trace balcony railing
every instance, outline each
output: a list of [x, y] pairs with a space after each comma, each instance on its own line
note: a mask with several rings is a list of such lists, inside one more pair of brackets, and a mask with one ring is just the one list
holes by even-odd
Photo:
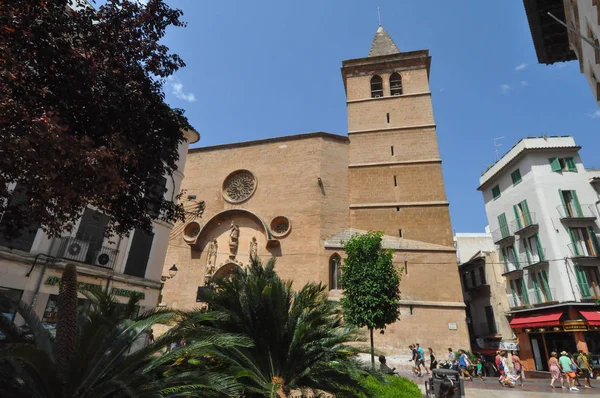
[[58, 245], [54, 256], [62, 258], [113, 270], [117, 258], [118, 250], [104, 246], [97, 247], [99, 246], [92, 244], [92, 242], [71, 237], [63, 237], [58, 239]]
[[534, 213], [524, 213], [520, 218], [515, 220], [511, 222], [511, 228], [514, 234], [520, 234], [524, 233], [533, 228], [537, 227], [536, 214]]
[[555, 301], [555, 288], [542, 289], [544, 288], [539, 288], [537, 289], [529, 289], [528, 294], [530, 304], [533, 305], [541, 304]]
[[596, 215], [593, 209], [594, 205], [582, 204], [580, 205], [565, 205], [567, 206], [560, 205], [556, 207], [558, 211], [560, 219], [570, 220], [571, 219], [583, 219], [594, 220], [596, 219]]
[[513, 235], [509, 226], [508, 225], [503, 227], [502, 227], [492, 232], [492, 235], [494, 243], [499, 243], [505, 240], [510, 240], [508, 239], [513, 238]]
[[573, 257], [582, 258], [596, 259], [600, 256], [596, 251], [591, 243], [579, 241], [575, 243], [576, 244], [571, 243], [567, 245]]
[[527, 305], [524, 301], [522, 296], [509, 294], [507, 295], [509, 306], [510, 308], [521, 307]]
[[536, 248], [535, 252], [530, 252], [528, 257], [526, 253], [520, 256], [520, 261], [522, 268], [526, 268], [547, 263], [546, 254], [545, 248], [539, 249]]
[[592, 299], [596, 300], [600, 299], [600, 288], [598, 285], [594, 284], [583, 283], [579, 283], [578, 285], [578, 289], [582, 299]]
[[513, 273], [518, 274], [523, 272], [520, 266], [519, 266], [515, 263], [517, 262], [509, 261], [504, 265], [504, 267], [502, 275], [505, 276]]

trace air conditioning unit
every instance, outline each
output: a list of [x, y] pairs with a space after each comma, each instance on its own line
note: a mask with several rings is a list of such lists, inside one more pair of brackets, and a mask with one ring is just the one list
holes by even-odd
[[75, 239], [70, 239], [67, 244], [63, 254], [63, 258], [78, 261], [82, 261], [85, 259], [89, 246], [89, 242], [81, 240]]
[[114, 253], [108, 253], [100, 251], [99, 251], [95, 253], [94, 258], [94, 265], [106, 268], [113, 268], [115, 258]]

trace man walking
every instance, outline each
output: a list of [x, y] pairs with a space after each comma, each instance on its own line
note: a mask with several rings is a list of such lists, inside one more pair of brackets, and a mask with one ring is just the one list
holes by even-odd
[[473, 378], [469, 372], [468, 369], [471, 364], [469, 359], [464, 350], [459, 350], [459, 366], [460, 372], [464, 377], [468, 377], [472, 383], [473, 379]]
[[420, 366], [424, 366], [423, 367], [426, 371], [429, 376], [430, 372], [425, 363], [424, 354], [424, 350], [421, 348], [419, 343], [417, 343], [416, 346], [418, 354], [418, 358]]
[[566, 351], [562, 351], [559, 360], [560, 366], [562, 371], [567, 378], [567, 384], [570, 391], [579, 391], [574, 385], [575, 377], [575, 373], [572, 368], [572, 362]]

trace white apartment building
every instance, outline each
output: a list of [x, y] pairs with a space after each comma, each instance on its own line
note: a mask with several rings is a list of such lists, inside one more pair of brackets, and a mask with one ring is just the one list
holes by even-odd
[[509, 310], [509, 306], [506, 294], [505, 278], [503, 277], [496, 248], [491, 234], [487, 231], [486, 233], [456, 233], [454, 239], [457, 252], [458, 266], [465, 303], [472, 352], [478, 352], [492, 357], [497, 349], [512, 350], [518, 350], [518, 345], [506, 315]]
[[506, 280], [506, 295], [510, 308], [511, 326], [518, 338], [523, 360], [529, 361], [530, 369], [547, 370], [547, 359], [550, 352], [566, 350], [570, 352], [580, 349], [600, 355], [600, 315], [595, 303], [600, 297], [600, 246], [598, 242], [598, 209], [600, 196], [595, 188], [595, 174], [586, 170], [578, 153], [579, 148], [572, 137], [523, 138], [481, 176], [479, 189], [483, 194], [488, 221], [492, 231], [492, 239], [497, 246], [503, 275]]
[[[0, 292], [14, 301], [22, 300], [32, 306], [46, 327], [52, 331], [56, 322], [57, 310], [57, 297], [61, 275], [66, 263], [76, 263], [80, 290], [108, 287], [118, 300], [124, 303], [133, 295], [140, 295], [140, 312], [155, 308], [159, 302], [163, 279], [173, 276], [162, 274], [172, 224], [159, 220], [153, 221], [153, 232], [150, 234], [142, 230], [132, 230], [128, 236], [106, 238], [103, 233], [109, 218], [90, 207], [82, 210], [82, 216], [72, 231], [61, 236], [51, 238], [39, 228], [32, 233], [25, 233], [18, 239], [8, 242], [0, 238]], [[180, 145], [177, 167], [172, 177], [162, 179], [162, 185], [157, 192], [164, 192], [165, 198], [170, 198], [179, 193], [189, 144], [200, 140], [197, 132], [190, 130], [185, 132], [186, 141]], [[0, 313], [19, 325], [24, 321], [15, 314], [15, 308], [7, 300], [0, 300]], [[88, 303], [84, 295], [80, 294], [79, 304], [82, 308]]]
[[[600, 51], [596, 49], [600, 44], [600, 2], [596, 0], [523, 0], [538, 60], [541, 63], [550, 64], [578, 59], [580, 71], [587, 79], [596, 102], [600, 107]], [[548, 14], [549, 12], [557, 18], [565, 23], [591, 42], [594, 46], [557, 22]]]

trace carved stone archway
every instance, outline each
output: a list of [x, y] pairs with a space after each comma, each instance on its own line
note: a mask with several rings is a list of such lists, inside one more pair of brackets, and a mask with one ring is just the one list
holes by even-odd
[[242, 270], [241, 265], [235, 262], [227, 262], [221, 266], [217, 269], [212, 277], [212, 279], [227, 278], [232, 275], [236, 268]]

